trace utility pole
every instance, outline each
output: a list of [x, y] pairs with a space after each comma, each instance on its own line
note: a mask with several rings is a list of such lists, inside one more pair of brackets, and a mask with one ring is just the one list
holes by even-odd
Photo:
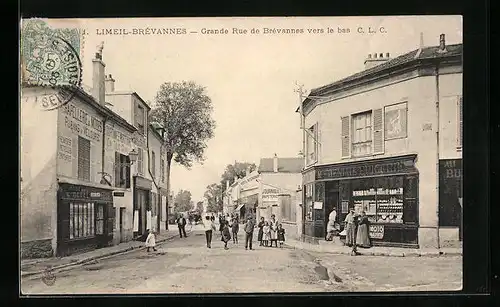
[[304, 89], [304, 85], [297, 82], [296, 83], [297, 88], [293, 91], [297, 93], [298, 93], [299, 101], [300, 124], [300, 127], [302, 131], [302, 154], [304, 159], [303, 164], [304, 162], [304, 169], [306, 166], [306, 141], [305, 122], [305, 118], [303, 110], [303, 98], [305, 93]]

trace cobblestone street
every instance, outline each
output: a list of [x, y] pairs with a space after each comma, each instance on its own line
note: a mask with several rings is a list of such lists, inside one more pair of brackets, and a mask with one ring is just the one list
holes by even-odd
[[149, 254], [144, 250], [137, 250], [80, 266], [68, 271], [55, 273], [56, 282], [50, 286], [43, 283], [41, 279], [23, 280], [21, 285], [23, 294], [89, 294], [120, 293], [124, 294], [165, 293], [280, 292], [342, 292], [365, 291], [405, 291], [460, 290], [462, 283], [462, 257], [399, 257], [361, 256], [355, 257], [307, 251], [288, 247], [280, 249], [255, 246], [253, 251], [244, 249], [243, 236], [239, 236], [239, 244], [229, 243], [230, 250], [224, 250], [218, 234], [214, 236], [213, 249], [206, 249], [203, 231], [195, 231], [186, 239], [176, 238], [158, 246], [158, 252]]

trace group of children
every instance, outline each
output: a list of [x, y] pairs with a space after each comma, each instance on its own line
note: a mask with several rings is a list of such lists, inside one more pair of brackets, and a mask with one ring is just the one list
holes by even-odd
[[278, 247], [278, 242], [281, 249], [285, 240], [285, 229], [283, 228], [281, 223], [277, 223], [273, 214], [270, 221], [265, 221], [263, 216], [261, 220], [258, 225], [259, 231], [258, 235], [258, 239], [260, 243], [260, 246], [272, 247], [274, 241], [276, 247]]

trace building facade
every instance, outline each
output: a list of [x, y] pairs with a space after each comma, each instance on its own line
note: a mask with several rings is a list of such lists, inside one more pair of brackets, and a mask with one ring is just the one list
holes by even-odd
[[[93, 60], [93, 81], [92, 94], [76, 87], [71, 89], [72, 99], [62, 107], [51, 111], [45, 111], [46, 103], [63, 89], [22, 86], [22, 93], [20, 138], [21, 144], [21, 258], [63, 256], [78, 252], [129, 241], [135, 236], [145, 233], [146, 228], [165, 229], [160, 221], [166, 220], [161, 213], [161, 197], [166, 187], [162, 162], [164, 158], [161, 143], [161, 128], [147, 124], [147, 119], [149, 108], [136, 93], [119, 96], [105, 95], [106, 87], [113, 92], [114, 84], [105, 79], [105, 65], [99, 52]], [[137, 162], [131, 161], [130, 154], [137, 152]], [[150, 205], [157, 199], [157, 208]], [[153, 177], [158, 184], [153, 185]]]
[[305, 169], [303, 173], [303, 216], [302, 235], [305, 240], [317, 240], [325, 237], [329, 213], [334, 207], [337, 211], [337, 222], [342, 222], [351, 208], [358, 212], [365, 211], [370, 221], [370, 234], [373, 244], [408, 247], [440, 247], [461, 240], [461, 203], [462, 85], [462, 44], [447, 45], [442, 34], [439, 46], [419, 48], [396, 58], [390, 58], [388, 54], [372, 55], [364, 62], [367, 66], [365, 70], [341, 80], [313, 90], [302, 103], [303, 117], [306, 139]]

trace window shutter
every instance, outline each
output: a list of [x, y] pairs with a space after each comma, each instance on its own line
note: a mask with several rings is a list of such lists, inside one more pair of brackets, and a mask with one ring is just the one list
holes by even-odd
[[350, 156], [350, 149], [351, 145], [350, 138], [349, 119], [350, 120], [349, 116], [347, 116], [341, 118], [341, 134], [342, 154], [342, 158], [349, 158]]
[[383, 126], [384, 128], [383, 121], [383, 109], [381, 108], [379, 109], [374, 109], [372, 113], [373, 115], [373, 154], [383, 154], [384, 152], [384, 143]]
[[459, 96], [457, 101], [458, 115], [458, 124], [457, 143], [457, 147], [461, 148], [462, 147], [463, 137], [463, 97], [461, 96]]
[[120, 171], [122, 166], [119, 164], [121, 163], [120, 158], [120, 153], [116, 152], [115, 153], [115, 157], [114, 170], [115, 186], [117, 187], [121, 186], [121, 180]]
[[112, 236], [115, 229], [115, 224], [116, 208], [111, 205], [108, 205], [108, 221], [107, 219], [108, 225], [108, 235]]
[[130, 188], [131, 186], [130, 178], [131, 176], [131, 170], [130, 161], [130, 157], [127, 156], [125, 160], [126, 160], [127, 165], [125, 169], [126, 171], [126, 175], [125, 173], [126, 179], [125, 177], [126, 184], [125, 188]]

